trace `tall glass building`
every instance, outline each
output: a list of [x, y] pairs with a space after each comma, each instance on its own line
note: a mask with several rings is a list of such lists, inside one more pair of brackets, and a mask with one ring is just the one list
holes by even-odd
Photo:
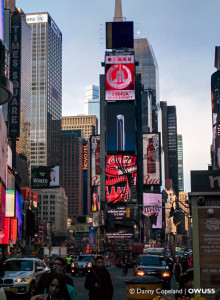
[[31, 125], [31, 165], [42, 165], [47, 166], [60, 164], [59, 157], [61, 133], [62, 101], [62, 33], [48, 13], [26, 14], [26, 22], [30, 25], [32, 34], [32, 76], [31, 99], [32, 108]]
[[183, 145], [182, 136], [183, 135], [179, 134], [177, 136], [177, 144], [178, 160], [178, 180], [179, 188], [179, 192], [183, 192], [184, 190], [184, 184], [183, 167]]
[[98, 120], [98, 132], [100, 132], [99, 127], [100, 129], [100, 108], [99, 91], [99, 87], [95, 85], [89, 85], [87, 86], [86, 87], [86, 95], [85, 106], [85, 110], [87, 115], [96, 115], [96, 116]]
[[145, 111], [145, 118], [143, 115], [143, 132], [158, 132], [158, 113], [159, 95], [159, 72], [157, 63], [152, 46], [149, 43], [147, 37], [142, 39], [134, 39], [135, 60], [140, 64], [136, 68], [136, 73], [141, 73], [141, 82], [144, 87], [145, 95], [142, 100], [142, 108], [143, 114]]

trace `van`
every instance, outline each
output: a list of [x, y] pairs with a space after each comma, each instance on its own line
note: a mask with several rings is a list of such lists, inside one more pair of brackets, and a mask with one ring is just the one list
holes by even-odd
[[146, 254], [153, 255], [164, 256], [165, 252], [165, 249], [163, 248], [145, 248], [144, 250], [143, 248], [143, 253]]

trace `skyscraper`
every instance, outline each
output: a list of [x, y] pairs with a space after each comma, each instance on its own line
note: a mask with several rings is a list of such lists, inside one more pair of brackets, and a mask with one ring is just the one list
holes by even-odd
[[178, 180], [179, 188], [179, 192], [184, 192], [184, 185], [183, 168], [183, 145], [182, 136], [183, 135], [179, 134], [177, 136], [177, 144], [178, 160]]
[[46, 166], [59, 164], [60, 152], [61, 127], [62, 109], [62, 34], [54, 21], [48, 13], [26, 14], [26, 22], [30, 25], [32, 34], [32, 77], [31, 100], [32, 107], [31, 128], [31, 165], [44, 165]]
[[177, 196], [179, 192], [178, 177], [178, 163], [177, 140], [177, 124], [176, 107], [174, 106], [167, 106], [167, 102], [160, 102], [160, 106], [162, 111], [162, 135], [163, 145], [165, 164], [165, 179], [172, 179], [173, 190], [174, 189], [176, 193]]
[[4, 3], [5, 10], [6, 9], [8, 9], [12, 11], [12, 12], [15, 11], [15, 0], [5, 0]]
[[[99, 92], [99, 87], [95, 85], [88, 85], [90, 86], [86, 86], [86, 95], [85, 106], [86, 114], [89, 115], [96, 115], [96, 116], [98, 120], [98, 129], [100, 126], [100, 109]], [[99, 133], [99, 128], [98, 131]]]
[[147, 117], [148, 122], [143, 121], [143, 130], [145, 133], [149, 131], [152, 132], [158, 132], [158, 110], [157, 105], [159, 102], [159, 86], [158, 67], [155, 55], [152, 47], [149, 43], [147, 37], [142, 39], [134, 39], [135, 60], [140, 64], [136, 68], [136, 72], [141, 74], [141, 83], [143, 84], [144, 88], [145, 97], [143, 97], [142, 104], [142, 108], [143, 112], [147, 110], [147, 115], [145, 114], [145, 118]]

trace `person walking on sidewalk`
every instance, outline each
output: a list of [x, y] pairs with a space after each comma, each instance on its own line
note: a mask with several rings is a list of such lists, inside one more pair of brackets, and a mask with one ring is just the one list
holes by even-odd
[[95, 260], [95, 264], [94, 266], [88, 274], [85, 281], [85, 288], [89, 290], [89, 300], [112, 300], [113, 294], [113, 290], [112, 281], [109, 273], [105, 267], [104, 266], [104, 260], [102, 256], [97, 256]]

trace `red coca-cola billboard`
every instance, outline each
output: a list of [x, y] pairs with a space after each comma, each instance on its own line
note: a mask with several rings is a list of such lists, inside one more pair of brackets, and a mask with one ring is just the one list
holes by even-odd
[[100, 136], [98, 135], [94, 136], [91, 136], [90, 145], [91, 143], [91, 186], [99, 186], [100, 184]]
[[106, 95], [106, 100], [108, 101], [135, 100], [135, 66], [134, 55], [106, 55], [105, 59], [105, 63]]
[[161, 165], [160, 160], [161, 162], [160, 154], [161, 156], [160, 145], [160, 133], [151, 133], [147, 134], [143, 134], [143, 184], [146, 185], [161, 185]]
[[137, 171], [136, 156], [128, 155], [106, 155], [106, 166], [105, 170], [106, 176], [105, 186], [106, 196], [106, 202], [110, 204], [133, 202], [136, 202], [136, 185]]

